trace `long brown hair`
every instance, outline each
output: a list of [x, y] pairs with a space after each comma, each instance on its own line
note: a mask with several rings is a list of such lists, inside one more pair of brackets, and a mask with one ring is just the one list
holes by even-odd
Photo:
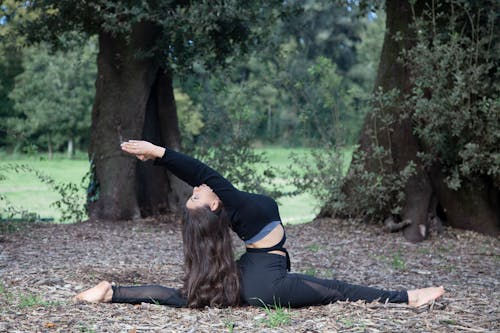
[[217, 307], [235, 306], [239, 304], [240, 283], [237, 265], [234, 260], [228, 217], [223, 207], [218, 213], [212, 212], [208, 206], [194, 209], [185, 209], [182, 226], [184, 255], [184, 262], [185, 276], [182, 291], [187, 299], [188, 306], [197, 308], [206, 306]]

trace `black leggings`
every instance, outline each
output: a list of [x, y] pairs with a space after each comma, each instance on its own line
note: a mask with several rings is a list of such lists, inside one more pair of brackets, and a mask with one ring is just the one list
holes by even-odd
[[[274, 305], [296, 307], [327, 304], [337, 301], [352, 301], [363, 300], [368, 302], [377, 301], [381, 302], [408, 303], [408, 296], [406, 291], [389, 291], [363, 286], [349, 284], [342, 281], [316, 278], [308, 275], [288, 273], [286, 269], [286, 257], [277, 254], [265, 253], [245, 253], [238, 261], [241, 274], [242, 289], [241, 296], [245, 303], [255, 306]], [[181, 307], [185, 307], [187, 303], [178, 290], [156, 285], [126, 287], [114, 286], [112, 302], [137, 304], [142, 302]]]

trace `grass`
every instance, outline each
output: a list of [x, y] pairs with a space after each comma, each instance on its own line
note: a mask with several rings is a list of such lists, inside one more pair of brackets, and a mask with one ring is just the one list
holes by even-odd
[[319, 244], [313, 243], [315, 244], [312, 244], [308, 246], [306, 246], [306, 250], [307, 249], [312, 252], [317, 252], [323, 248], [323, 246]]
[[1, 302], [3, 297], [4, 306], [15, 306], [20, 309], [35, 307], [45, 307], [58, 306], [64, 304], [63, 302], [59, 301], [48, 301], [44, 300], [41, 296], [35, 294], [25, 293], [14, 294], [14, 293], [9, 291], [0, 280], [0, 300]]
[[303, 271], [303, 274], [311, 276], [315, 276], [318, 275], [318, 271], [314, 268], [307, 268], [307, 269]]
[[397, 252], [397, 253], [393, 255], [392, 261], [392, 265], [394, 269], [399, 270], [405, 270], [406, 268], [406, 263], [404, 258], [400, 251]]
[[[29, 174], [10, 172], [6, 173], [2, 172], [7, 178], [0, 182], [0, 193], [6, 196], [15, 207], [38, 213], [41, 218], [58, 220], [61, 214], [54, 208], [49, 205], [59, 199], [58, 194], [49, 190], [48, 186], [40, 182], [35, 175]], [[81, 184], [81, 180], [88, 170], [89, 164], [87, 160], [81, 159], [71, 159], [55, 158], [49, 161], [42, 155], [34, 157], [25, 156], [21, 156], [4, 158], [0, 161], [0, 169], [9, 168], [8, 164], [27, 164], [36, 169], [52, 177], [58, 182], [72, 182], [77, 184]]]
[[280, 326], [287, 325], [291, 323], [291, 315], [290, 308], [287, 308], [280, 305], [275, 304], [274, 306], [269, 306], [265, 304], [262, 300], [263, 306], [265, 313], [265, 317], [259, 320], [262, 324], [266, 326], [271, 328], [275, 328]]
[[25, 294], [27, 295], [21, 295], [19, 299], [19, 303], [18, 307], [21, 308], [32, 307], [41, 306], [45, 306], [47, 303], [37, 295]]
[[224, 322], [225, 326], [228, 330], [229, 333], [233, 333], [234, 331], [234, 329], [236, 325], [233, 320], [225, 319]]
[[[33, 174], [19, 174], [12, 172], [0, 172], [6, 175], [6, 179], [0, 181], [0, 193], [10, 201], [14, 207], [36, 213], [43, 219], [54, 220], [59, 222], [61, 214], [50, 204], [59, 199], [58, 194], [50, 190], [47, 185], [40, 182]], [[22, 155], [8, 155], [0, 153], [1, 158], [0, 165], [0, 170], [7, 168], [9, 164], [26, 164], [52, 177], [58, 182], [71, 182], [80, 186], [82, 179], [89, 169], [89, 163], [84, 153], [79, 153], [75, 159], [68, 159], [63, 155], [57, 155], [51, 160], [47, 160], [45, 153], [32, 156]], [[284, 223], [301, 223], [311, 221], [319, 211], [320, 204], [308, 193], [304, 193], [291, 197], [283, 197], [278, 200], [281, 215]], [[291, 163], [288, 157], [291, 153], [306, 156], [310, 149], [306, 148], [265, 147], [256, 149], [257, 152], [266, 154], [271, 166], [284, 170], [289, 168]], [[277, 182], [282, 185], [284, 190], [293, 190], [293, 186], [286, 177], [278, 177]], [[85, 189], [81, 188], [83, 194]], [[350, 150], [346, 155], [350, 155]]]

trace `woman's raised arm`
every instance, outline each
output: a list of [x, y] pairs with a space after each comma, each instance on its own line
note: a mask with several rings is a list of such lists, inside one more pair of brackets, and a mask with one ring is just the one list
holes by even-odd
[[240, 196], [240, 191], [235, 188], [231, 183], [217, 172], [199, 160], [171, 149], [158, 146], [146, 141], [130, 140], [121, 144], [123, 152], [124, 151], [134, 155], [142, 161], [154, 159], [156, 164], [164, 166], [176, 176], [190, 185], [194, 187], [203, 184], [208, 185], [220, 198], [226, 207], [233, 206], [237, 206], [241, 203]]
[[129, 140], [121, 144], [121, 149], [126, 152], [135, 155], [139, 159], [143, 161], [160, 158], [165, 154], [165, 148], [155, 145], [147, 141], [137, 140]]

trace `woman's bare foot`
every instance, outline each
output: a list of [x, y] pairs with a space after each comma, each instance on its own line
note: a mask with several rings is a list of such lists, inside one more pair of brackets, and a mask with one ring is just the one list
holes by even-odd
[[433, 301], [443, 295], [445, 291], [441, 285], [440, 287], [433, 287], [411, 290], [408, 291], [408, 304], [413, 307], [418, 307], [427, 303]]
[[110, 283], [106, 281], [103, 281], [98, 284], [92, 288], [80, 293], [74, 297], [74, 301], [82, 301], [99, 303], [100, 302], [110, 302], [112, 298], [113, 292], [112, 287]]

